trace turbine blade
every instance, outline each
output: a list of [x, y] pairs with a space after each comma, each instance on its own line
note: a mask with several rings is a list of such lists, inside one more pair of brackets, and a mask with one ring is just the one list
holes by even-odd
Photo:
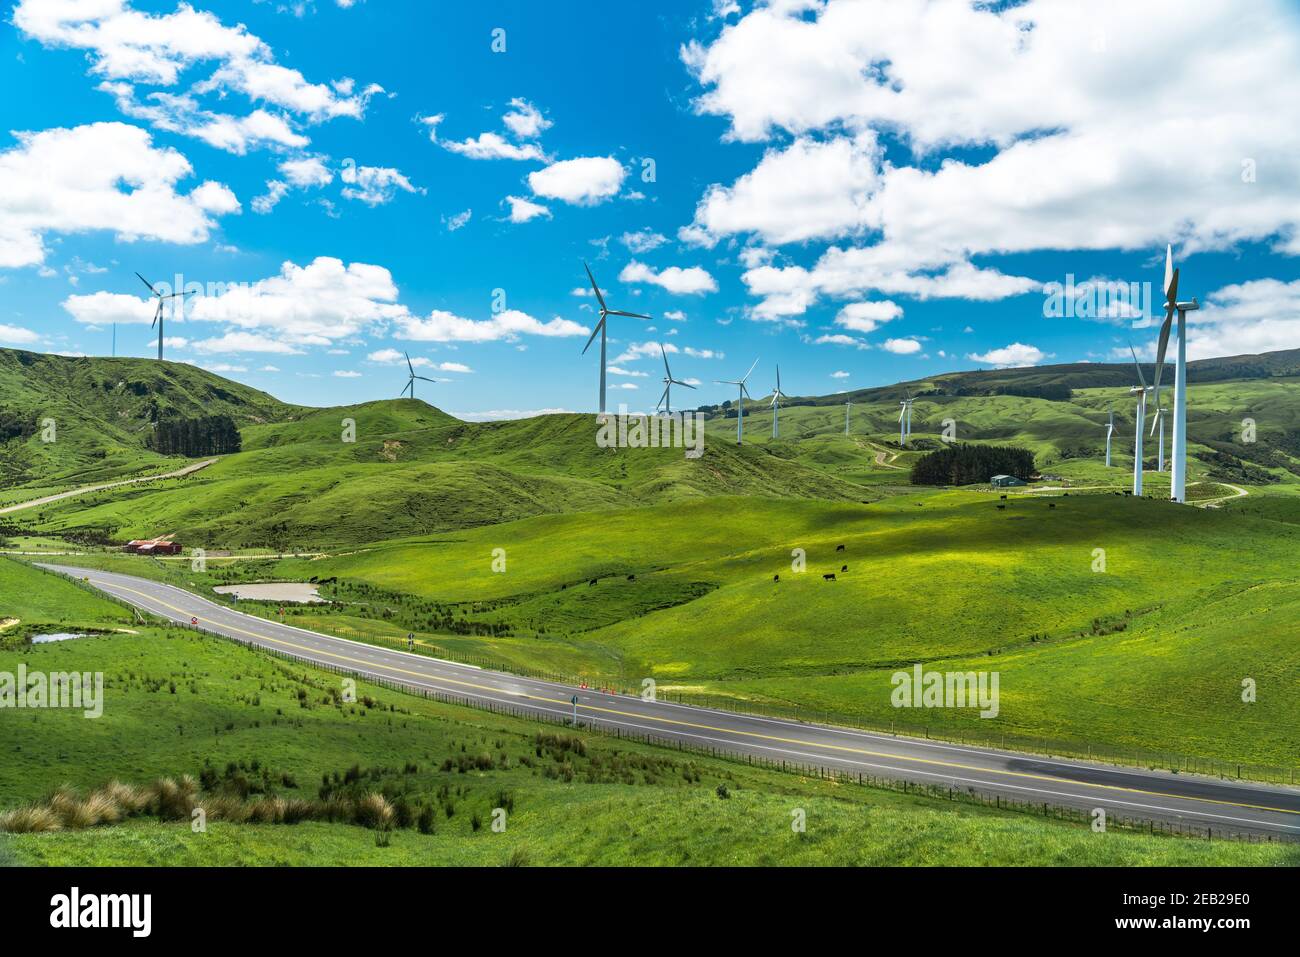
[[408, 353], [404, 352], [405, 357], [408, 365], [408, 368], [412, 377], [416, 376], [415, 375], [412, 363]]
[[142, 275], [136, 272], [137, 277], [147, 286], [154, 295], [157, 295], [157, 292], [153, 285], [146, 280]]
[[697, 387], [695, 386], [680, 380], [673, 379], [671, 382], [694, 390]]
[[663, 404], [669, 393], [669, 387], [666, 386], [665, 390], [661, 396], [659, 401], [656, 405], [656, 409], [660, 408]]
[[665, 368], [666, 374], [671, 381], [671, 371], [666, 356], [666, 352], [661, 342], [660, 344], [661, 354]]
[[585, 356], [586, 352], [590, 347], [596, 336], [605, 325], [605, 318], [603, 315], [592, 333], [592, 334], [582, 352]]
[[744, 377], [740, 380], [742, 383], [746, 381], [752, 373], [757, 364], [759, 360], [757, 357], [754, 362], [751, 366], [749, 370]]
[[1171, 331], [1174, 308], [1170, 307], [1166, 312], [1166, 316], [1159, 333], [1154, 380], [1154, 384], [1157, 400], [1159, 395], [1159, 391], [1168, 343]]
[[586, 271], [593, 289], [596, 297], [600, 305], [602, 312], [606, 311], [606, 304], [588, 265], [583, 261], [584, 268]]
[[1140, 382], [1144, 391], [1146, 388], [1146, 381], [1132, 344], [1130, 343], [1130, 349], [1138, 374]]
[[1168, 295], [1175, 272], [1173, 265], [1172, 254], [1172, 244], [1167, 244], [1166, 262], [1165, 266], [1164, 285], [1164, 289], [1167, 295]]
[[642, 319], [648, 320], [653, 318], [647, 315], [637, 314], [620, 310], [607, 310], [607, 315], [612, 315]]

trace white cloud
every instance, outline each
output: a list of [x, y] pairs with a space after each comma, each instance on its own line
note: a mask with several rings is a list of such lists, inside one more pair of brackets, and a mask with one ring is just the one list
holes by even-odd
[[1039, 365], [1044, 359], [1053, 357], [1034, 346], [1016, 342], [1001, 348], [994, 349], [982, 354], [968, 354], [967, 358], [980, 363], [992, 365], [997, 368], [1015, 368]]
[[1226, 286], [1210, 294], [1201, 311], [1188, 313], [1189, 324], [1187, 349], [1189, 358], [1198, 359], [1300, 348], [1300, 281], [1284, 282], [1270, 278]]
[[286, 343], [260, 334], [244, 332], [229, 332], [222, 336], [198, 341], [194, 343], [195, 351], [206, 354], [246, 353], [295, 354], [303, 351]]
[[360, 378], [362, 373], [352, 370], [336, 370], [332, 373], [334, 377], [344, 378]]
[[842, 370], [838, 370], [831, 373], [830, 377], [837, 379], [845, 379], [850, 377], [850, 373]]
[[813, 340], [814, 344], [823, 344], [852, 346], [864, 350], [869, 349], [870, 345], [865, 341], [843, 334], [824, 334]]
[[339, 175], [342, 182], [347, 185], [341, 191], [345, 198], [358, 200], [370, 206], [382, 205], [391, 201], [399, 190], [411, 193], [419, 192], [399, 170], [391, 168], [361, 166], [345, 163]]
[[11, 345], [30, 345], [39, 342], [41, 337], [36, 332], [21, 327], [0, 323], [0, 343]]
[[874, 136], [868, 133], [853, 139], [841, 137], [822, 142], [800, 137], [782, 151], [770, 150], [755, 169], [741, 177], [730, 188], [714, 184], [699, 203], [692, 225], [680, 231], [682, 240], [712, 246], [720, 237], [753, 232], [769, 243], [781, 244], [854, 235], [878, 223], [879, 212], [872, 210], [870, 200], [879, 183], [877, 172], [880, 160]]
[[455, 215], [443, 218], [449, 232], [454, 232], [464, 227], [469, 222], [472, 217], [472, 209], [467, 209]]
[[888, 338], [880, 346], [883, 350], [900, 355], [912, 355], [920, 352], [922, 347], [920, 342], [914, 339], [908, 338]]
[[[1190, 10], [1176, 0], [1103, 0], [1082, 5], [1041, 0], [1002, 4], [897, 0], [760, 3], [709, 42], [687, 44], [681, 55], [702, 86], [697, 110], [729, 119], [734, 140], [791, 142], [733, 185], [708, 190], [686, 237], [703, 243], [740, 232], [776, 242], [853, 237], [863, 247], [829, 250], [814, 267], [790, 278], [753, 311], [756, 319], [796, 315], [819, 295], [883, 294], [995, 299], [1032, 291], [1031, 280], [972, 265], [973, 257], [1046, 250], [1158, 250], [1171, 239], [1189, 253], [1249, 241], [1271, 242], [1285, 254], [1300, 255], [1300, 127], [1289, 120], [1300, 94], [1300, 21], [1284, 0], [1242, 6], [1229, 0], [1204, 0]], [[826, 181], [810, 183], [767, 175], [779, 162], [802, 168], [824, 158]], [[885, 130], [898, 140], [887, 163], [867, 162], [870, 138]], [[1197, 149], [1173, 163], [1168, 143], [1195, 142]], [[810, 203], [785, 202], [793, 190], [813, 190]], [[771, 287], [777, 283], [751, 266], [750, 279]]]
[[467, 374], [472, 374], [474, 370], [468, 366], [462, 363], [447, 361], [436, 364], [437, 370], [445, 372]]
[[524, 198], [511, 195], [504, 200], [511, 206], [508, 218], [511, 223], [524, 223], [540, 216], [551, 218], [551, 211], [546, 207]]
[[[677, 322], [686, 321], [687, 316], [682, 310], [668, 310], [663, 313], [663, 317], [669, 320]], [[675, 334], [675, 330], [671, 330], [668, 334]]]
[[148, 239], [187, 245], [205, 242], [216, 227], [214, 217], [239, 211], [239, 202], [226, 186], [206, 181], [186, 195], [176, 191], [177, 184], [191, 175], [193, 169], [185, 157], [171, 148], [156, 149], [145, 129], [112, 122], [15, 134], [18, 144], [0, 154], [0, 268], [42, 264], [46, 252], [43, 238], [46, 233], [72, 234], [94, 230], [111, 231], [120, 242]]
[[620, 238], [621, 242], [634, 254], [642, 254], [653, 250], [663, 245], [668, 241], [665, 236], [647, 227], [635, 232], [624, 232]]
[[289, 183], [300, 188], [313, 187], [322, 187], [331, 183], [334, 176], [322, 157], [312, 156], [306, 156], [298, 158], [285, 160], [279, 164], [279, 169]]
[[647, 341], [640, 343], [632, 343], [618, 356], [612, 361], [616, 364], [634, 361], [643, 357], [661, 357], [661, 349], [668, 354], [677, 354], [680, 350], [674, 344], [651, 341]]
[[847, 304], [839, 312], [835, 321], [837, 325], [861, 333], [869, 333], [875, 331], [879, 325], [900, 317], [904, 311], [895, 303], [888, 300], [866, 301]]
[[524, 140], [534, 139], [553, 125], [551, 121], [547, 120], [535, 106], [522, 98], [515, 98], [510, 101], [511, 111], [502, 116], [503, 122], [515, 137]]
[[624, 267], [618, 277], [621, 283], [646, 283], [656, 285], [673, 294], [702, 294], [717, 291], [718, 285], [714, 278], [702, 267], [668, 267], [658, 272], [648, 265], [633, 260]]
[[629, 377], [648, 377], [648, 373], [641, 371], [625, 369], [616, 365], [607, 366], [607, 370], [608, 374]]
[[459, 141], [442, 141], [441, 145], [449, 151], [473, 159], [491, 159], [528, 160], [545, 161], [545, 155], [538, 145], [530, 143], [519, 144], [511, 143], [499, 134], [492, 132], [484, 132], [477, 137]]
[[443, 310], [434, 310], [425, 319], [407, 315], [397, 321], [397, 338], [419, 341], [464, 342], [515, 341], [520, 335], [534, 335], [548, 337], [565, 337], [589, 335], [590, 330], [581, 325], [559, 317], [543, 322], [519, 310], [505, 310], [485, 320], [475, 320], [464, 318]]
[[596, 205], [618, 194], [626, 174], [624, 167], [612, 157], [582, 157], [554, 163], [541, 170], [529, 174], [528, 179], [531, 190], [538, 196], [584, 206]]

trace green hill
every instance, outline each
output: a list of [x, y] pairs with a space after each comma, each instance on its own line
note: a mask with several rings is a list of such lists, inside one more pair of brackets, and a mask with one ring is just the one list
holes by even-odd
[[[91, 484], [175, 466], [175, 461], [151, 452], [145, 444], [159, 418], [228, 415], [240, 426], [290, 419], [303, 411], [266, 394], [186, 364], [129, 358], [67, 357], [0, 348], [0, 501], [20, 501], [75, 484]], [[44, 441], [45, 420], [53, 420], [53, 441]]]

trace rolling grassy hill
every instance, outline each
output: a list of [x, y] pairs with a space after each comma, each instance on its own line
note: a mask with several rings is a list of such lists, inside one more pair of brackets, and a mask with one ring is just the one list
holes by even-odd
[[[194, 833], [189, 814], [142, 811], [111, 824], [29, 833], [0, 833], [0, 859], [19, 864], [119, 866], [160, 865], [681, 865], [938, 864], [1283, 865], [1295, 862], [1293, 846], [1165, 839], [1112, 827], [1110, 832], [971, 804], [815, 779], [489, 714], [358, 683], [354, 704], [339, 696], [339, 677], [272, 658], [235, 644], [177, 629], [141, 627], [138, 632], [0, 651], [0, 670], [103, 672], [106, 680], [103, 715], [92, 721], [69, 709], [6, 714], [19, 742], [0, 751], [0, 813], [45, 800], [56, 791], [64, 804], [113, 780], [136, 786], [191, 775], [200, 807], [217, 801], [274, 803], [376, 793], [416, 817], [427, 810], [426, 827], [401, 817], [382, 840], [373, 828], [340, 822], [265, 823], [210, 819], [205, 833]], [[39, 603], [80, 601], [87, 596], [68, 581], [0, 559], [0, 573], [20, 588], [10, 610], [27, 618], [43, 614]], [[504, 832], [485, 826], [498, 807], [508, 808]], [[791, 832], [793, 808], [806, 811], [806, 833]]]
[[[301, 411], [262, 393], [186, 364], [127, 358], [118, 359], [57, 356], [0, 348], [0, 419], [9, 427], [0, 434], [0, 503], [21, 501], [73, 485], [94, 484], [126, 476], [176, 467], [176, 461], [153, 453], [145, 446], [154, 422], [164, 416], [229, 415], [241, 426], [293, 417]], [[54, 442], [41, 441], [42, 420], [54, 420]]]

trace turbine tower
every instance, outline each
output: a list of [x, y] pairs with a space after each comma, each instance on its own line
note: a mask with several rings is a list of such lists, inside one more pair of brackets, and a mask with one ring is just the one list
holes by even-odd
[[851, 399], [846, 399], [845, 435], [848, 436], [850, 433], [850, 421]]
[[900, 401], [900, 415], [899, 419], [900, 427], [900, 445], [905, 445], [910, 437], [911, 431], [911, 410], [913, 399], [905, 392], [905, 399]]
[[163, 314], [165, 301], [177, 298], [182, 298], [187, 294], [183, 292], [174, 292], [164, 295], [151, 284], [140, 274], [136, 272], [137, 277], [149, 288], [152, 295], [157, 300], [157, 306], [151, 328], [156, 326], [158, 330], [158, 359], [163, 361], [164, 353], [164, 321]]
[[1156, 399], [1157, 405], [1150, 434], [1155, 435], [1158, 429], [1158, 440], [1157, 471], [1163, 473], [1165, 469], [1165, 418], [1168, 411], [1159, 405], [1158, 394]]
[[1105, 462], [1107, 468], [1111, 467], [1112, 461], [1112, 440], [1115, 430], [1113, 406], [1108, 409], [1109, 416], [1106, 437], [1106, 443]]
[[745, 376], [738, 380], [715, 380], [715, 384], [730, 384], [738, 387], [737, 417], [738, 421], [737, 432], [737, 445], [743, 444], [743, 429], [744, 399], [749, 397], [745, 383], [757, 365], [758, 359], [756, 359]]
[[1186, 313], [1200, 308], [1197, 300], [1181, 301], [1177, 299], [1179, 272], [1173, 265], [1171, 245], [1167, 245], [1165, 273], [1166, 315], [1159, 334], [1155, 376], [1155, 394], [1157, 409], [1159, 405], [1159, 385], [1174, 314], [1177, 314], [1177, 345], [1175, 373], [1173, 420], [1171, 498], [1180, 503], [1186, 502], [1186, 392], [1187, 378], [1186, 355]]
[[599, 411], [603, 415], [606, 410], [606, 372], [607, 340], [607, 317], [611, 315], [643, 319], [648, 319], [652, 317], [618, 310], [609, 310], [589, 268], [584, 260], [584, 266], [599, 306], [599, 321], [582, 352], [584, 356], [598, 332], [601, 336]]
[[772, 393], [771, 406], [773, 415], [772, 430], [772, 437], [775, 438], [779, 437], [779, 416], [780, 400], [787, 397], [781, 390], [780, 386], [779, 363], [776, 367], [776, 385]]
[[661, 345], [661, 352], [665, 368], [665, 376], [663, 380], [665, 389], [657, 405], [656, 410], [663, 406], [667, 414], [672, 414], [671, 405], [670, 390], [672, 383], [695, 389], [695, 386], [680, 380], [673, 378], [662, 342]]
[[1143, 438], [1148, 389], [1138, 360], [1131, 344], [1130, 348], [1137, 371], [1140, 385], [1131, 388], [1130, 393], [1138, 396], [1135, 423], [1135, 433], [1133, 495], [1141, 497], [1143, 490]]
[[409, 397], [415, 399], [415, 382], [417, 379], [433, 383], [443, 381], [418, 375], [414, 371], [413, 363], [408, 353], [404, 353], [408, 365], [409, 377], [406, 385], [399, 394], [399, 398], [407, 393], [409, 389]]

